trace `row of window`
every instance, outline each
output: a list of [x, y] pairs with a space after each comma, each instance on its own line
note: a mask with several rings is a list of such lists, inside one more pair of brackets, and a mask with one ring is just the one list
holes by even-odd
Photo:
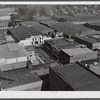
[[81, 60], [86, 59], [86, 56], [82, 57], [71, 58], [72, 61], [77, 61]]

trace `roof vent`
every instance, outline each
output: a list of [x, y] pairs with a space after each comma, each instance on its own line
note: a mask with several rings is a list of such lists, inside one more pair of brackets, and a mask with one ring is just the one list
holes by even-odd
[[98, 62], [93, 62], [93, 65], [96, 66], [98, 65]]
[[87, 65], [89, 64], [85, 64], [85, 67], [89, 66]]
[[57, 71], [57, 74], [61, 76], [62, 75], [61, 72]]

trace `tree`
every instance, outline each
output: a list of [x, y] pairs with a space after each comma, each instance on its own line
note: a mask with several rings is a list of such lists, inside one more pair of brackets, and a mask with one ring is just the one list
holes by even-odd
[[47, 16], [47, 13], [46, 8], [42, 7], [41, 6], [39, 13], [40, 16]]

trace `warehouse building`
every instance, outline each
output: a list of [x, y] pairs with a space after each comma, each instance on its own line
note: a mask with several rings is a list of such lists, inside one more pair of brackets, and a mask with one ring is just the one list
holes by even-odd
[[19, 27], [8, 29], [7, 34], [12, 36], [15, 40], [15, 42], [19, 42], [20, 45], [25, 46], [35, 45], [39, 45], [44, 43], [44, 40], [49, 39], [51, 39], [51, 37], [48, 37], [44, 34], [36, 30], [32, 27], [29, 27], [21, 26]]
[[55, 31], [54, 30], [41, 24], [37, 22], [29, 21], [25, 22], [20, 23], [21, 26], [30, 27], [31, 26], [36, 30], [45, 34], [51, 33]]
[[11, 71], [1, 72], [0, 75], [0, 82], [1, 84], [0, 85], [1, 91], [40, 91], [42, 86], [42, 81], [39, 76], [35, 73], [30, 73], [26, 68], [22, 68], [22, 69], [13, 70]]
[[75, 37], [75, 41], [79, 42], [80, 43], [84, 44], [89, 48], [93, 50], [98, 49], [100, 49], [100, 43], [99, 36], [100, 38], [99, 34], [90, 34], [92, 35], [81, 36], [77, 36]]
[[46, 40], [44, 44], [45, 51], [46, 49], [54, 58], [55, 56], [55, 59], [59, 60], [59, 57], [62, 49], [69, 49], [73, 48], [86, 47], [84, 44], [81, 44], [73, 40], [71, 40], [63, 38], [58, 38], [56, 39]]
[[8, 22], [4, 22], [0, 23], [0, 30], [7, 30], [8, 28]]
[[49, 52], [52, 53], [53, 51], [53, 47], [57, 46], [58, 45], [62, 45], [71, 43], [64, 38], [56, 38], [54, 39], [46, 40], [44, 44], [44, 48]]
[[49, 89], [52, 91], [100, 91], [100, 86], [99, 88], [100, 81], [99, 77], [98, 77], [89, 71], [87, 70], [83, 67], [78, 64], [74, 63], [76, 64], [69, 64], [60, 66], [62, 67], [57, 67], [49, 68], [49, 87], [50, 85]]
[[0, 22], [9, 22], [10, 20], [10, 14], [14, 13], [14, 9], [12, 8], [1, 8], [0, 11]]
[[62, 49], [59, 57], [60, 58], [59, 61], [64, 64], [71, 63], [75, 63], [76, 61], [80, 61], [83, 60], [81, 61], [92, 59], [96, 59], [97, 57], [97, 51], [93, 51], [87, 48], [88, 47], [84, 47], [80, 48], [81, 47], [77, 48], [79, 47], [75, 48], [65, 49]]
[[93, 60], [89, 60], [78, 62], [77, 63], [89, 70], [95, 74], [99, 76], [100, 76], [100, 59], [91, 59]]
[[89, 23], [100, 22], [100, 18], [99, 20], [100, 15], [98, 14], [89, 14], [87, 15], [83, 16], [85, 15], [81, 16], [80, 15], [78, 16], [73, 17], [72, 22], [74, 24], [82, 24]]
[[92, 29], [87, 28], [82, 25], [78, 25], [67, 22], [60, 22], [56, 24], [54, 24], [50, 27], [57, 31], [61, 32], [65, 35], [63, 36], [70, 39], [71, 38], [73, 38], [77, 35], [82, 35], [87, 34], [87, 31], [92, 31]]
[[16, 69], [28, 67], [27, 62], [29, 61], [33, 64], [31, 65], [36, 65], [40, 64], [40, 62], [37, 58], [35, 53], [33, 52], [35, 51], [31, 52], [27, 52], [24, 47], [21, 46], [17, 44], [13, 43], [7, 43], [9, 44], [5, 44], [0, 46], [0, 70], [3, 71], [11, 70]]
[[59, 23], [60, 22], [53, 20], [49, 20], [51, 21], [40, 21], [40, 23], [48, 27], [49, 27], [55, 24]]
[[22, 47], [16, 44], [12, 43], [8, 44], [5, 44], [0, 46], [0, 70], [3, 71], [11, 70], [21, 68], [26, 67], [27, 57], [28, 54], [26, 50]]

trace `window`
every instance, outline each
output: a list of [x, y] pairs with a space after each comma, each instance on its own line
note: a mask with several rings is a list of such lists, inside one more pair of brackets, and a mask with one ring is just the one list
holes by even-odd
[[38, 41], [36, 41], [35, 44], [38, 44]]

